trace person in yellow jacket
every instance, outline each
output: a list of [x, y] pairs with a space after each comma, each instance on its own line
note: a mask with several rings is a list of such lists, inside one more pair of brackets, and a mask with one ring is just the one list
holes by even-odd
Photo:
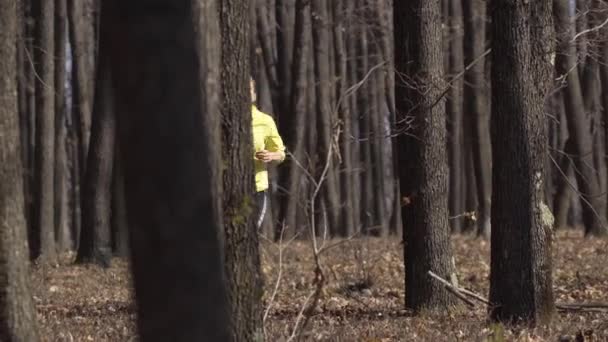
[[256, 222], [256, 226], [259, 230], [263, 222], [267, 209], [268, 204], [267, 191], [269, 187], [267, 164], [273, 162], [282, 162], [285, 158], [285, 147], [277, 129], [275, 122], [271, 116], [260, 111], [254, 104], [256, 99], [255, 84], [252, 78], [250, 81], [252, 104], [251, 110], [252, 114], [252, 130], [253, 136], [254, 158], [255, 184], [255, 200], [257, 209]]

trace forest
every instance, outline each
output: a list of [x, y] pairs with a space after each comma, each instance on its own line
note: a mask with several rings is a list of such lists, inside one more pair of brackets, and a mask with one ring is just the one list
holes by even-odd
[[[0, 0], [0, 341], [608, 341], [608, 125], [608, 1], [602, 0], [45, 0]], [[258, 111], [274, 124], [286, 149], [284, 159], [262, 165], [269, 179], [260, 209], [255, 130]]]

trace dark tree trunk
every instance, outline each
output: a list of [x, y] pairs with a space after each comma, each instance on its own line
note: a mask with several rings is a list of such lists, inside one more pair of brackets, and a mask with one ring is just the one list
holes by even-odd
[[103, 13], [111, 13], [111, 25], [106, 25], [103, 16], [101, 28], [110, 30], [111, 71], [117, 108], [119, 142], [123, 160], [133, 274], [138, 316], [138, 328], [142, 341], [230, 341], [230, 319], [223, 260], [220, 157], [217, 148], [220, 144], [220, 121], [218, 97], [220, 54], [218, 11], [215, 1], [182, 1], [164, 0], [151, 3], [145, 0], [113, 1], [104, 1]]
[[465, 188], [463, 183], [464, 175], [463, 130], [463, 81], [459, 74], [464, 69], [463, 42], [463, 28], [462, 5], [460, 0], [449, 0], [448, 10], [449, 14], [448, 25], [450, 29], [449, 40], [449, 67], [448, 78], [450, 82], [450, 89], [447, 95], [447, 112], [449, 183], [449, 197], [450, 225], [452, 232], [461, 232], [463, 227], [463, 219], [464, 205], [463, 201]]
[[[274, 49], [273, 38], [275, 31], [269, 21], [269, 6], [267, 1], [263, 1], [255, 6], [255, 13], [257, 25], [257, 32], [261, 50], [261, 54], [264, 68], [262, 71], [268, 81], [268, 87], [265, 88], [270, 92], [270, 99], [274, 110], [280, 109], [279, 93], [278, 87], [279, 88], [275, 53]], [[261, 109], [264, 111], [270, 112], [272, 111]]]
[[465, 34], [466, 38], [464, 42], [466, 65], [474, 64], [465, 75], [465, 82], [466, 86], [464, 90], [465, 109], [468, 114], [472, 116], [470, 122], [472, 124], [471, 131], [473, 147], [473, 156], [478, 204], [477, 235], [490, 239], [491, 182], [491, 149], [489, 131], [489, 107], [487, 99], [488, 95], [484, 71], [486, 58], [482, 57], [485, 52], [486, 32], [486, 3], [482, 0], [464, 0], [463, 4], [465, 23]]
[[602, 196], [597, 175], [594, 170], [593, 151], [593, 142], [589, 124], [589, 120], [584, 111], [584, 102], [578, 73], [576, 49], [572, 42], [574, 35], [573, 19], [568, 12], [569, 0], [554, 0], [554, 6], [555, 24], [558, 44], [556, 51], [556, 69], [559, 76], [566, 78], [566, 86], [563, 90], [569, 133], [574, 141], [575, 153], [573, 157], [576, 169], [577, 183], [581, 193], [581, 205], [583, 209], [583, 218], [586, 234], [597, 235], [603, 235], [607, 234], [604, 196]]
[[38, 0], [35, 5], [36, 22], [35, 55], [36, 71], [38, 78], [36, 85], [36, 131], [35, 168], [36, 172], [34, 234], [32, 241], [33, 257], [45, 262], [52, 263], [56, 262], [56, 249], [54, 227], [54, 203], [55, 131], [54, 54], [54, 0]]
[[54, 186], [55, 192], [54, 197], [55, 209], [54, 213], [55, 217], [55, 233], [57, 240], [59, 251], [70, 249], [69, 218], [68, 195], [66, 141], [67, 131], [66, 123], [67, 105], [65, 87], [67, 73], [66, 66], [67, 20], [67, 0], [56, 0], [55, 17], [55, 97], [55, 153]]
[[0, 340], [10, 342], [39, 340], [37, 328], [35, 307], [30, 293], [27, 257], [27, 244], [22, 172], [21, 149], [19, 138], [19, 122], [17, 88], [17, 63], [16, 59], [17, 31], [20, 15], [18, 15], [18, 0], [0, 0], [0, 75], [0, 144], [0, 271]]
[[[361, 232], [361, 196], [362, 192], [361, 185], [361, 171], [360, 144], [359, 139], [360, 135], [359, 128], [359, 112], [357, 91], [344, 100], [349, 101], [350, 117], [350, 130], [351, 134], [347, 136], [345, 131], [343, 135], [351, 141], [351, 153], [350, 158], [353, 170], [349, 175], [352, 180], [353, 231], [355, 233]], [[357, 71], [358, 65], [358, 60], [354, 57], [357, 53], [357, 43], [359, 36], [357, 35], [355, 15], [355, 1], [345, 1], [345, 16], [347, 20], [345, 24], [346, 40], [345, 46], [347, 54], [351, 58], [347, 60], [347, 76], [346, 78], [349, 89], [359, 82]]]
[[112, 183], [112, 201], [111, 216], [113, 249], [116, 256], [121, 257], [128, 257], [129, 253], [129, 248], [127, 216], [125, 198], [125, 193], [124, 175], [122, 167], [120, 152], [118, 144], [115, 144], [114, 159]]
[[568, 211], [570, 207], [570, 201], [572, 190], [571, 180], [573, 175], [573, 170], [571, 156], [574, 152], [574, 142], [572, 138], [569, 138], [566, 142], [563, 153], [558, 164], [558, 178], [557, 187], [554, 204], [555, 227], [558, 229], [565, 228], [567, 224]]
[[[440, 96], [445, 84], [443, 63], [440, 0], [417, 0], [408, 2], [400, 1], [394, 2], [395, 60], [395, 93], [397, 120], [405, 120], [407, 115], [412, 115], [413, 122], [411, 131], [398, 137], [401, 194], [410, 201], [403, 206], [405, 282], [406, 306], [417, 311], [424, 309], [444, 309], [454, 303], [454, 297], [442, 286], [430, 278], [427, 272], [431, 271], [450, 280], [453, 273], [452, 254], [449, 238], [448, 201], [445, 195], [448, 189], [446, 139], [446, 120], [444, 103]], [[416, 88], [408, 88], [403, 79], [410, 79]]]
[[[334, 148], [334, 121], [331, 102], [331, 75], [328, 56], [329, 48], [329, 30], [327, 22], [329, 18], [326, 3], [321, 0], [311, 0], [312, 41], [314, 54], [314, 75], [318, 137], [317, 152], [319, 156], [319, 163], [315, 177], [319, 177], [327, 161], [330, 165], [324, 184], [323, 196], [326, 206], [329, 222], [328, 230], [333, 231], [340, 226], [339, 187], [334, 170], [337, 151]], [[332, 156], [328, 159], [328, 154]]]
[[255, 202], [253, 198], [254, 191], [251, 104], [249, 84], [250, 67], [249, 62], [249, 2], [236, 0], [220, 0], [220, 23], [222, 46], [221, 75], [222, 153], [223, 162], [230, 166], [223, 171], [223, 207], [225, 250], [225, 262], [232, 319], [231, 334], [234, 341], [256, 341], [263, 338], [262, 325], [262, 277], [258, 244], [258, 236], [255, 225], [254, 210]]
[[347, 68], [347, 52], [345, 46], [344, 32], [345, 28], [342, 10], [343, 6], [343, 0], [332, 0], [331, 7], [333, 22], [333, 43], [336, 71], [336, 89], [335, 96], [337, 100], [337, 107], [338, 115], [341, 121], [341, 127], [343, 131], [339, 138], [340, 142], [342, 165], [340, 175], [342, 182], [341, 190], [342, 204], [341, 214], [342, 218], [342, 224], [339, 228], [339, 234], [343, 236], [350, 236], [355, 229], [354, 225], [353, 196], [353, 187], [352, 176], [353, 170], [352, 159], [352, 133], [351, 112], [349, 106], [350, 101], [346, 98], [347, 82], [346, 84]]
[[[369, 234], [373, 233], [376, 220], [375, 221], [374, 191], [371, 138], [371, 129], [370, 112], [369, 79], [365, 79], [369, 70], [369, 40], [367, 27], [359, 22], [355, 29], [355, 36], [357, 67], [357, 83], [362, 82], [357, 92], [357, 108], [356, 117], [358, 129], [359, 160], [361, 197], [360, 206], [360, 219], [364, 233]], [[355, 3], [357, 7], [354, 13], [355, 17], [365, 18], [365, 0], [360, 0]]]
[[100, 45], [101, 55], [100, 62], [96, 70], [93, 111], [90, 143], [82, 195], [82, 228], [80, 234], [80, 240], [76, 261], [80, 263], [92, 263], [105, 267], [109, 267], [112, 254], [111, 245], [111, 204], [112, 172], [114, 159], [116, 128], [111, 85], [112, 77], [107, 57], [102, 49], [106, 49], [106, 37], [101, 37]]
[[91, 62], [92, 58], [90, 45], [94, 43], [94, 29], [93, 16], [90, 10], [93, 8], [93, 0], [68, 0], [69, 33], [69, 37], [71, 45], [73, 77], [72, 87], [74, 100], [74, 105], [75, 119], [77, 123], [77, 128], [79, 147], [79, 162], [81, 174], [81, 180], [84, 181], [85, 166], [87, 161], [87, 156], [91, 125], [92, 104], [93, 100], [94, 66]]
[[[310, 42], [310, 16], [308, 3], [302, 0], [296, 0], [295, 8], [294, 47], [291, 68], [292, 80], [290, 93], [291, 95], [288, 114], [284, 114], [279, 121], [281, 132], [286, 137], [285, 142], [288, 150], [292, 152], [293, 156], [287, 159], [287, 165], [283, 166], [282, 178], [281, 183], [287, 188], [286, 200], [282, 202], [283, 213], [281, 216], [290, 234], [298, 230], [298, 207], [302, 200], [307, 195], [301, 179], [302, 174], [301, 165], [305, 165], [303, 152], [305, 140], [306, 113], [307, 69], [309, 65], [308, 59]], [[281, 237], [281, 231], [277, 231], [277, 237]]]
[[533, 3], [522, 0], [497, 0], [492, 3], [491, 15], [493, 44], [492, 51], [492, 100], [493, 106], [491, 124], [493, 163], [492, 225], [491, 252], [490, 301], [496, 305], [491, 310], [491, 317], [496, 320], [514, 323], [524, 322], [541, 323], [550, 321], [554, 308], [552, 285], [551, 245], [553, 222], [549, 209], [543, 202], [543, 188], [546, 146], [544, 104], [552, 75], [550, 61], [552, 35], [551, 0], [539, 0]]
[[[600, 97], [602, 101], [601, 106], [603, 109], [602, 115], [604, 126], [604, 145], [605, 149], [608, 149], [608, 40], [604, 39], [601, 43], [600, 50], [600, 72], [601, 90]], [[602, 18], [604, 22], [608, 17], [608, 4], [604, 4], [603, 9], [604, 16]], [[605, 26], [601, 31], [601, 36], [608, 37], [608, 27]]]
[[294, 43], [294, 25], [295, 21], [294, 12], [294, 0], [276, 0], [276, 13], [277, 27], [276, 31], [277, 43], [277, 51], [278, 55], [277, 62], [277, 70], [279, 98], [280, 108], [277, 109], [279, 118], [289, 117], [293, 117], [293, 113], [289, 112], [289, 107], [291, 99], [290, 95], [292, 78], [292, 67]]
[[[368, 91], [370, 102], [370, 107], [368, 114], [370, 122], [371, 168], [374, 189], [373, 198], [375, 216], [374, 219], [374, 229], [370, 232], [377, 236], [387, 235], [388, 231], [388, 212], [386, 204], [386, 199], [387, 191], [386, 187], [389, 180], [385, 178], [384, 171], [384, 154], [386, 137], [383, 128], [383, 118], [385, 114], [383, 104], [386, 99], [385, 90], [385, 80], [382, 74], [383, 68], [376, 70], [370, 74]], [[383, 54], [381, 39], [382, 35], [381, 26], [381, 14], [375, 0], [368, 0], [366, 6], [371, 15], [368, 14], [369, 19], [368, 28], [369, 35], [373, 38], [369, 47], [369, 67], [374, 68], [386, 62], [382, 60]]]

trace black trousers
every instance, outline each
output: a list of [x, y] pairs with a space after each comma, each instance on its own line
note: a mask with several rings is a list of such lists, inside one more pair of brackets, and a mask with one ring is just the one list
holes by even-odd
[[262, 191], [254, 193], [255, 207], [255, 224], [257, 229], [260, 229], [264, 221], [265, 216], [269, 205], [268, 200], [267, 191]]

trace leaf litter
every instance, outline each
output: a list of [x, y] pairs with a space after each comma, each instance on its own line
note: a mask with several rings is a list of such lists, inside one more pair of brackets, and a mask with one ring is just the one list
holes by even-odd
[[[488, 322], [486, 308], [478, 304], [473, 310], [463, 307], [438, 313], [429, 312], [416, 317], [404, 308], [404, 287], [403, 246], [397, 238], [359, 238], [340, 244], [322, 254], [321, 263], [326, 280], [319, 303], [311, 314], [310, 324], [302, 336], [305, 340], [322, 341], [494, 341], [608, 341], [608, 311], [594, 312], [571, 310], [557, 313], [549, 326], [533, 328], [505, 327]], [[32, 271], [32, 284], [39, 325], [44, 341], [135, 341], [135, 308], [133, 303], [128, 262], [115, 258], [109, 269], [71, 264], [74, 255], [66, 254], [59, 266], [50, 268], [34, 267]], [[282, 264], [279, 266], [279, 244], [266, 242], [261, 243], [262, 267], [265, 278], [264, 308], [268, 307], [280, 268], [283, 273], [265, 325], [268, 341], [283, 341], [288, 339], [304, 302], [314, 288], [314, 263], [309, 241], [293, 241], [282, 249]], [[559, 303], [588, 303], [608, 301], [608, 240], [583, 238], [579, 231], [559, 231], [554, 242], [554, 294]], [[466, 235], [455, 235], [452, 240], [459, 285], [487, 298], [489, 289], [490, 247], [488, 242]]]

